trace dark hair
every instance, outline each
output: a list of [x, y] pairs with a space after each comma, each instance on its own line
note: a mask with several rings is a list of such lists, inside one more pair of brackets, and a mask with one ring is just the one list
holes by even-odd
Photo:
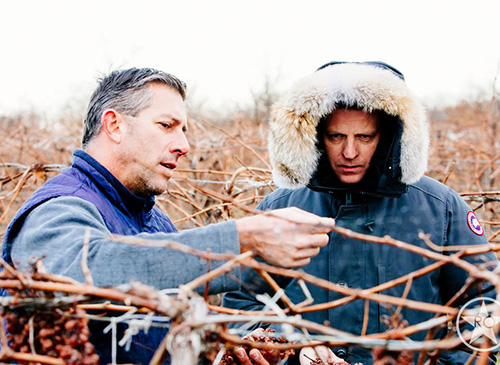
[[103, 112], [107, 109], [113, 108], [121, 113], [132, 116], [136, 116], [140, 111], [149, 106], [151, 96], [152, 92], [150, 86], [151, 83], [159, 83], [164, 84], [179, 92], [184, 101], [186, 94], [186, 87], [184, 83], [173, 75], [151, 68], [132, 68], [124, 70], [115, 70], [108, 75], [103, 77], [99, 81], [99, 85], [92, 95], [89, 104], [84, 122], [84, 129], [82, 139], [82, 147], [85, 148], [91, 139], [97, 135], [101, 129], [101, 119]]
[[404, 75], [399, 70], [392, 66], [386, 63], [379, 61], [374, 61], [356, 62], [336, 61], [332, 61], [319, 67], [316, 71], [318, 71], [324, 68], [336, 65], [343, 64], [355, 64], [366, 65], [380, 68], [388, 70], [403, 80], [405, 80]]
[[326, 126], [327, 121], [331, 115], [334, 111], [343, 109], [346, 110], [355, 110], [362, 111], [366, 113], [371, 114], [375, 119], [377, 123], [377, 128], [382, 128], [384, 123], [382, 121], [388, 116], [384, 111], [376, 109], [371, 111], [358, 105], [357, 103], [349, 104], [342, 102], [337, 102], [334, 106], [332, 111], [328, 114], [322, 117], [319, 122], [317, 127], [318, 139], [319, 140], [323, 133]]

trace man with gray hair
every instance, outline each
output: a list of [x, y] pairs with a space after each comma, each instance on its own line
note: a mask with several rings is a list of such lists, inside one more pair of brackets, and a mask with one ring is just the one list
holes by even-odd
[[[295, 208], [278, 210], [268, 215], [258, 215], [185, 231], [179, 233], [169, 218], [155, 207], [155, 196], [164, 192], [180, 158], [189, 152], [187, 117], [184, 105], [185, 85], [173, 75], [149, 68], [134, 68], [114, 72], [103, 78], [91, 98], [84, 124], [83, 149], [75, 151], [72, 166], [51, 179], [33, 194], [20, 209], [8, 227], [3, 244], [3, 258], [21, 270], [26, 270], [30, 257], [42, 258], [46, 271], [85, 281], [80, 262], [85, 234], [89, 231], [88, 263], [95, 285], [101, 287], [115, 286], [135, 280], [159, 289], [174, 288], [206, 273], [206, 267], [199, 258], [168, 248], [142, 247], [110, 241], [110, 234], [132, 236], [146, 239], [176, 241], [204, 251], [216, 253], [252, 251], [269, 263], [286, 267], [299, 267], [308, 263], [328, 241], [327, 230], [318, 226], [330, 226], [334, 220], [318, 217]], [[129, 352], [119, 348], [117, 362], [122, 363], [148, 363], [165, 332], [152, 328], [148, 334], [134, 342]], [[91, 323], [91, 340], [100, 356], [100, 364], [110, 363], [111, 337], [106, 337], [97, 323]], [[226, 277], [219, 277], [211, 282], [210, 289], [212, 293], [238, 289], [238, 284]], [[219, 266], [221, 262], [212, 262], [212, 268]]]

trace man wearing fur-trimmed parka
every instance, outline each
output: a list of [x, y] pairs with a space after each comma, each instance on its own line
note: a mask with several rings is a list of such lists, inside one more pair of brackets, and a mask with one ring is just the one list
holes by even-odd
[[[386, 236], [429, 249], [418, 233], [425, 233], [438, 246], [487, 244], [483, 229], [474, 214], [456, 192], [425, 175], [429, 138], [428, 123], [423, 108], [407, 88], [402, 73], [383, 62], [333, 62], [323, 66], [314, 73], [300, 80], [274, 109], [269, 129], [269, 149], [274, 181], [281, 188], [267, 196], [258, 207], [263, 210], [295, 206], [318, 215], [335, 218], [337, 226], [373, 236]], [[414, 253], [389, 246], [357, 240], [330, 232], [330, 242], [303, 270], [318, 277], [348, 288], [371, 288], [429, 266], [433, 261]], [[391, 314], [386, 307], [373, 301], [369, 302], [369, 319], [364, 324], [365, 300], [357, 300], [331, 309], [301, 314], [304, 318], [358, 335], [365, 325], [367, 334], [387, 331], [380, 317]], [[464, 285], [468, 273], [453, 265], [444, 265], [423, 276], [414, 278], [406, 297], [410, 300], [444, 304]], [[246, 290], [225, 295], [224, 305], [245, 310], [258, 310], [263, 306]], [[352, 362], [372, 363], [370, 351], [359, 348], [345, 346], [332, 349], [335, 354]], [[344, 296], [309, 285], [314, 304], [331, 302]], [[405, 308], [400, 313], [409, 324], [416, 324], [431, 318], [433, 313]], [[306, 298], [295, 280], [286, 286], [286, 294], [296, 304]], [[468, 358], [468, 353], [442, 354], [441, 363], [456, 364]], [[490, 261], [496, 266], [496, 257], [491, 253], [480, 257], [469, 257], [467, 261], [479, 265]], [[404, 284], [382, 291], [387, 295], [402, 298], [405, 288]], [[425, 332], [411, 336], [415, 340], [423, 340]], [[260, 290], [248, 284], [252, 292]]]

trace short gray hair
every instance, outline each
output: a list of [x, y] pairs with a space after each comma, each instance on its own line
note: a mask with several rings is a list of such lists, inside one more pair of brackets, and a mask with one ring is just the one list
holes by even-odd
[[149, 104], [152, 92], [149, 86], [152, 83], [159, 83], [164, 84], [179, 92], [184, 101], [186, 94], [186, 84], [174, 76], [165, 72], [150, 68], [132, 68], [124, 70], [116, 70], [105, 76], [99, 80], [99, 85], [92, 95], [90, 101], [86, 114], [82, 139], [82, 147], [85, 148], [91, 139], [97, 135], [101, 129], [101, 118], [104, 111], [111, 108], [126, 115], [135, 116], [141, 111], [149, 106]]

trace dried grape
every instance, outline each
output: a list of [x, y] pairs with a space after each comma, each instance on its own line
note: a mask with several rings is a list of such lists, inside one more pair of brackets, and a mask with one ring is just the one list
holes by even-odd
[[[95, 352], [94, 346], [88, 341], [89, 337], [88, 321], [84, 316], [85, 312], [75, 305], [71, 305], [63, 310], [46, 305], [26, 305], [22, 307], [12, 307], [4, 308], [3, 314], [9, 347], [15, 352], [26, 353], [48, 356], [62, 359], [69, 365], [98, 365], [99, 357]], [[15, 304], [18, 299], [35, 298], [45, 298], [49, 304], [50, 299], [54, 297], [53, 293], [28, 291], [26, 292], [13, 292]], [[18, 364], [27, 363], [18, 360]]]

